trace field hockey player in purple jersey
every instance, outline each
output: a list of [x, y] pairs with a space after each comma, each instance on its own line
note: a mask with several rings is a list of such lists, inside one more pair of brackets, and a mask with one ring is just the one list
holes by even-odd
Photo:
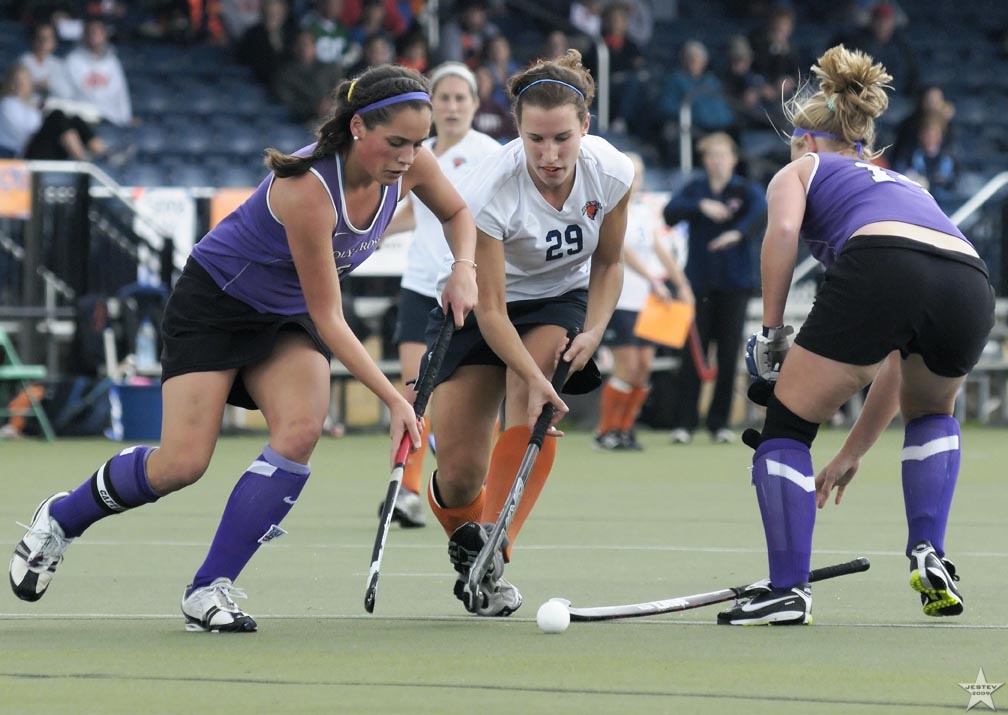
[[197, 243], [167, 305], [164, 322], [162, 439], [159, 447], [131, 446], [117, 453], [74, 491], [54, 494], [40, 504], [10, 563], [10, 582], [16, 596], [31, 602], [43, 597], [68, 545], [96, 521], [151, 502], [196, 482], [206, 471], [217, 440], [226, 403], [262, 410], [269, 429], [269, 441], [235, 485], [206, 558], [184, 592], [181, 606], [188, 631], [256, 631], [256, 622], [236, 605], [233, 597], [245, 597], [233, 583], [260, 545], [285, 534], [280, 526], [310, 475], [309, 458], [320, 435], [329, 404], [330, 360], [333, 355], [389, 407], [392, 452], [407, 432], [417, 448], [421, 437], [411, 404], [382, 373], [343, 319], [339, 281], [374, 251], [401, 197], [411, 191], [443, 222], [448, 243], [460, 263], [448, 278], [440, 299], [459, 324], [476, 303], [474, 223], [470, 212], [423, 143], [432, 122], [427, 81], [411, 70], [385, 64], [337, 86], [333, 110], [318, 131], [317, 142], [290, 154], [266, 150], [269, 174], [250, 197]]
[[[956, 394], [981, 354], [994, 320], [994, 297], [985, 265], [974, 248], [925, 190], [908, 178], [874, 164], [875, 121], [888, 107], [887, 87], [892, 77], [868, 55], [839, 46], [827, 50], [812, 68], [819, 87], [805, 86], [789, 104], [792, 161], [775, 175], [768, 187], [768, 226], [762, 247], [763, 329], [749, 340], [746, 363], [759, 380], [749, 392], [767, 398], [763, 432], [749, 431], [743, 440], [755, 449], [751, 470], [767, 541], [770, 579], [749, 591], [750, 598], [719, 614], [718, 623], [737, 625], [810, 623], [811, 593], [807, 584], [816, 507], [824, 507], [835, 488], [838, 505], [867, 451], [898, 411], [904, 419], [902, 478], [908, 533], [906, 552], [910, 562], [910, 581], [928, 616], [954, 616], [964, 611], [955, 569], [945, 552], [945, 532], [960, 462], [960, 426], [952, 415]], [[789, 350], [791, 327], [784, 325], [784, 313], [800, 236], [828, 271], [813, 306]], [[820, 424], [829, 420], [849, 398], [871, 382], [863, 410], [837, 456], [816, 476], [809, 451]]]

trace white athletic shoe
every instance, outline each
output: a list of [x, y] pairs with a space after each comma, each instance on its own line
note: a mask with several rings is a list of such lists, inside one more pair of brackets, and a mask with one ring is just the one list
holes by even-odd
[[207, 586], [190, 591], [190, 586], [185, 589], [181, 605], [181, 609], [186, 621], [186, 631], [235, 632], [254, 632], [258, 629], [255, 620], [236, 606], [232, 598], [247, 598], [245, 592], [235, 587], [229, 578], [220, 577]]
[[62, 527], [49, 515], [50, 504], [70, 494], [67, 492], [60, 492], [49, 497], [40, 504], [33, 515], [30, 525], [19, 524], [28, 530], [16, 547], [9, 566], [9, 574], [10, 584], [15, 595], [24, 601], [37, 601], [44, 595], [52, 579], [57, 566], [62, 561], [64, 551], [74, 539], [65, 537]]
[[[391, 518], [392, 522], [398, 522], [402, 528], [420, 528], [426, 526], [426, 514], [425, 507], [420, 495], [405, 488], [400, 488], [397, 495]], [[378, 505], [378, 515], [380, 519], [384, 503]]]
[[671, 431], [669, 435], [669, 438], [672, 444], [676, 444], [685, 445], [690, 443], [692, 439], [691, 433], [685, 429], [681, 428], [678, 428]]

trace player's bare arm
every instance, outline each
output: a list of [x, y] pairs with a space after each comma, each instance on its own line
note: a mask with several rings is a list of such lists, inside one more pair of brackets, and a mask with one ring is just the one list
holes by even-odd
[[761, 253], [761, 267], [763, 290], [763, 325], [773, 327], [782, 325], [785, 307], [797, 256], [799, 236], [805, 209], [805, 186], [798, 171], [802, 163], [810, 163], [811, 159], [802, 158], [781, 169], [773, 178], [767, 188], [768, 222]]

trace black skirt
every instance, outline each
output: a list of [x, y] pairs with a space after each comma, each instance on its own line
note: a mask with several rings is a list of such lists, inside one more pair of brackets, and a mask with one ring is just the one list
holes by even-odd
[[[226, 294], [199, 263], [190, 257], [166, 305], [162, 328], [164, 347], [161, 358], [163, 382], [175, 376], [195, 372], [220, 371], [262, 363], [272, 352], [279, 333], [284, 330], [301, 330], [311, 338], [317, 350], [330, 361], [332, 355], [308, 314], [282, 315], [259, 312], [245, 303]], [[239, 371], [227, 400], [229, 404], [250, 409], [258, 408], [246, 388]]]

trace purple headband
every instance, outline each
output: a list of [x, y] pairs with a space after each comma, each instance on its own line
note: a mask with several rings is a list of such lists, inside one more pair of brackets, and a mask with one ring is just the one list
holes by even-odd
[[394, 104], [403, 102], [416, 100], [425, 102], [430, 104], [431, 100], [428, 93], [420, 91], [414, 91], [393, 96], [377, 101], [358, 110], [354, 113], [361, 114], [375, 110]]
[[[831, 133], [818, 131], [796, 127], [793, 132], [792, 137], [799, 138], [804, 135], [809, 135], [817, 137], [830, 139], [841, 142], [845, 141], [843, 138]], [[862, 140], [858, 140], [855, 144], [855, 148], [859, 157], [863, 157], [863, 151]]]

